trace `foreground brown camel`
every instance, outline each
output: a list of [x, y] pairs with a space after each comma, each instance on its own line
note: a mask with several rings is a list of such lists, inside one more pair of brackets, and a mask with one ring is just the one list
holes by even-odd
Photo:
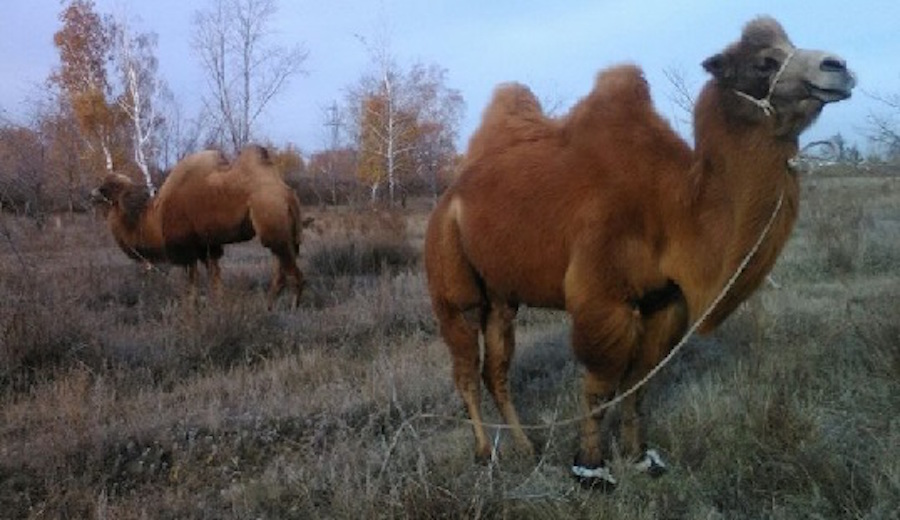
[[[645, 376], [711, 304], [761, 234], [780, 199], [783, 203], [765, 240], [733, 287], [700, 328], [707, 333], [728, 316], [765, 278], [790, 234], [798, 209], [798, 181], [787, 163], [798, 151], [798, 136], [817, 117], [825, 104], [848, 98], [856, 81], [841, 59], [828, 53], [794, 48], [778, 21], [763, 17], [747, 23], [740, 40], [702, 63], [713, 78], [703, 87], [694, 111], [695, 147], [693, 151], [654, 110], [646, 82], [637, 66], [617, 66], [599, 74], [594, 90], [561, 119], [547, 119], [532, 92], [516, 83], [499, 87], [471, 141], [457, 181], [440, 200], [429, 221], [425, 247], [427, 278], [434, 311], [453, 360], [453, 377], [473, 423], [477, 458], [489, 458], [491, 449], [481, 421], [479, 373], [521, 450], [533, 453], [511, 400], [507, 374], [514, 348], [514, 319], [519, 305], [564, 309], [572, 316], [572, 349], [584, 368], [584, 420], [580, 449], [573, 467], [574, 475], [594, 483], [616, 483], [605, 465], [601, 428], [603, 412], [589, 412]], [[622, 439], [627, 452], [642, 456], [642, 466], [655, 472], [665, 467], [655, 452], [643, 446], [638, 391], [623, 401]], [[483, 361], [479, 353], [479, 330], [484, 338]]]
[[155, 196], [151, 198], [145, 186], [121, 174], [110, 174], [92, 194], [94, 200], [105, 206], [108, 225], [121, 249], [131, 258], [145, 262], [167, 262], [187, 267], [192, 286], [196, 283], [198, 261], [205, 262], [212, 287], [221, 287], [221, 274], [218, 262], [224, 252], [224, 244], [246, 241], [258, 235], [262, 245], [269, 249], [277, 259], [276, 271], [267, 296], [270, 309], [287, 282], [294, 288], [294, 306], [298, 305], [303, 285], [303, 276], [297, 264], [302, 224], [298, 198], [273, 165], [265, 148], [249, 145], [240, 154], [234, 163], [230, 164], [219, 151], [203, 151], [186, 157], [176, 165]]

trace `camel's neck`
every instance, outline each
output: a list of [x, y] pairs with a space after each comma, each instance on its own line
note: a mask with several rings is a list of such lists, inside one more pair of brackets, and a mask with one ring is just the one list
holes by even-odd
[[686, 277], [682, 288], [691, 308], [691, 316], [695, 320], [716, 297], [757, 241], [771, 218], [781, 196], [783, 200], [771, 227], [758, 250], [732, 289], [707, 322], [710, 328], [723, 319], [760, 284], [772, 267], [790, 233], [797, 214], [799, 189], [796, 177], [789, 169], [787, 161], [797, 153], [797, 139], [783, 139], [775, 137], [775, 122], [761, 113], [759, 119], [753, 123], [731, 119], [717, 86], [709, 84], [700, 95], [695, 112], [695, 154], [691, 174], [690, 213], [687, 245], [690, 250], [681, 253], [694, 257], [689, 264], [696, 267]]
[[137, 260], [155, 261], [164, 258], [164, 244], [161, 226], [161, 221], [157, 212], [157, 205], [153, 199], [146, 199], [142, 202], [137, 201], [132, 205], [111, 213], [108, 218], [111, 229], [119, 245], [125, 253]]

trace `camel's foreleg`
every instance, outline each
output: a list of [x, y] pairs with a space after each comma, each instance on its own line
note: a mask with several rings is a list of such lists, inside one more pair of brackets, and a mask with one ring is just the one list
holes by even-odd
[[[643, 315], [643, 330], [637, 355], [622, 383], [620, 391], [624, 392], [641, 383], [647, 375], [669, 352], [672, 347], [681, 337], [688, 326], [688, 312], [683, 299], [680, 298], [665, 308]], [[634, 459], [637, 468], [654, 476], [662, 475], [666, 468], [665, 464], [656, 450], [649, 448], [646, 441], [646, 427], [643, 417], [641, 401], [646, 389], [646, 384], [623, 400], [622, 425], [622, 439], [625, 452]]]
[[615, 486], [616, 480], [610, 472], [604, 452], [605, 430], [604, 418], [608, 410], [600, 407], [613, 397], [620, 386], [640, 337], [641, 324], [639, 314], [625, 302], [609, 302], [597, 297], [571, 302], [577, 304], [569, 308], [573, 318], [572, 344], [575, 355], [585, 367], [583, 404], [585, 417], [583, 422], [580, 449], [572, 468], [573, 474], [585, 485], [609, 488]]

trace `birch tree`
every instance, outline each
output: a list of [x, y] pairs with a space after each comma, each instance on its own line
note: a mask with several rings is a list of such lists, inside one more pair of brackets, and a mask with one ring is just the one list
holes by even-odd
[[372, 69], [362, 76], [356, 85], [348, 89], [348, 114], [351, 122], [349, 130], [358, 152], [357, 177], [369, 187], [371, 203], [377, 202], [381, 185], [387, 184], [387, 200], [390, 205], [396, 205], [398, 197], [404, 203], [406, 191], [404, 183], [418, 173], [425, 179], [430, 171], [435, 174], [456, 156], [455, 140], [464, 101], [459, 92], [446, 86], [446, 70], [435, 65], [427, 66], [417, 63], [407, 70], [400, 66], [392, 52], [387, 21], [383, 20], [378, 24], [374, 42], [357, 35], [370, 56]]
[[290, 48], [270, 43], [271, 24], [277, 11], [276, 0], [212, 0], [207, 9], [196, 12], [194, 16], [195, 33], [193, 45], [206, 76], [209, 91], [204, 100], [205, 109], [214, 116], [221, 139], [228, 142], [236, 153], [254, 137], [254, 129], [258, 119], [268, 105], [284, 88], [291, 78], [301, 73], [308, 53], [299, 45]]
[[122, 91], [117, 99], [117, 104], [130, 123], [133, 159], [152, 195], [156, 190], [151, 174], [150, 161], [154, 155], [157, 144], [157, 134], [161, 121], [156, 111], [157, 101], [167, 90], [165, 83], [160, 79], [157, 72], [158, 64], [155, 54], [157, 39], [155, 33], [134, 33], [126, 19], [122, 17], [112, 25], [115, 67], [120, 77]]
[[353, 122], [353, 136], [358, 152], [358, 178], [370, 188], [370, 198], [373, 203], [378, 199], [381, 186], [386, 184], [388, 204], [394, 205], [405, 196], [404, 182], [418, 174], [437, 189], [437, 178], [441, 170], [451, 163], [456, 154], [455, 140], [463, 104], [460, 93], [445, 86], [446, 71], [440, 67], [417, 64], [408, 72], [401, 69], [387, 51], [373, 52], [375, 68], [373, 72], [362, 77], [357, 86], [348, 90], [348, 112]]

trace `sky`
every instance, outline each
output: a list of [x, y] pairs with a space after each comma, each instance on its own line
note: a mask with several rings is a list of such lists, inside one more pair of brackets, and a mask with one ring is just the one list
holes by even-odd
[[[328, 147], [325, 107], [344, 100], [345, 91], [370, 69], [368, 54], [357, 34], [370, 39], [386, 29], [394, 58], [407, 69], [412, 63], [435, 64], [447, 69], [447, 86], [461, 91], [466, 105], [460, 128], [460, 145], [463, 149], [496, 85], [513, 80], [528, 85], [545, 105], [561, 113], [590, 91], [597, 72], [611, 65], [628, 62], [643, 67], [657, 108], [689, 140], [690, 128], [677, 121], [685, 116], [671, 99], [674, 90], [663, 71], [678, 70], [696, 92], [708, 78], [699, 63], [738, 38], [744, 23], [763, 13], [778, 18], [797, 47], [831, 51], [845, 58], [859, 80], [852, 99], [826, 107], [820, 119], [801, 137], [802, 142], [829, 138], [837, 133], [866, 150], [866, 116], [890, 113], [871, 94], [900, 94], [900, 2], [893, 0], [793, 2], [789, 1], [655, 0], [574, 0], [560, 1], [502, 0], [279, 0], [279, 12], [272, 22], [272, 42], [290, 46], [300, 43], [309, 53], [303, 76], [295, 76], [262, 116], [255, 137], [278, 144], [292, 142], [308, 153]], [[60, 26], [61, 0], [5, 0], [0, 26], [0, 118], [26, 124], [34, 100], [40, 97], [41, 85], [59, 62], [51, 39]], [[95, 0], [97, 12], [115, 14], [126, 13], [137, 31], [157, 33], [160, 72], [189, 116], [196, 115], [206, 84], [191, 44], [192, 15], [209, 4], [208, 0]]]

